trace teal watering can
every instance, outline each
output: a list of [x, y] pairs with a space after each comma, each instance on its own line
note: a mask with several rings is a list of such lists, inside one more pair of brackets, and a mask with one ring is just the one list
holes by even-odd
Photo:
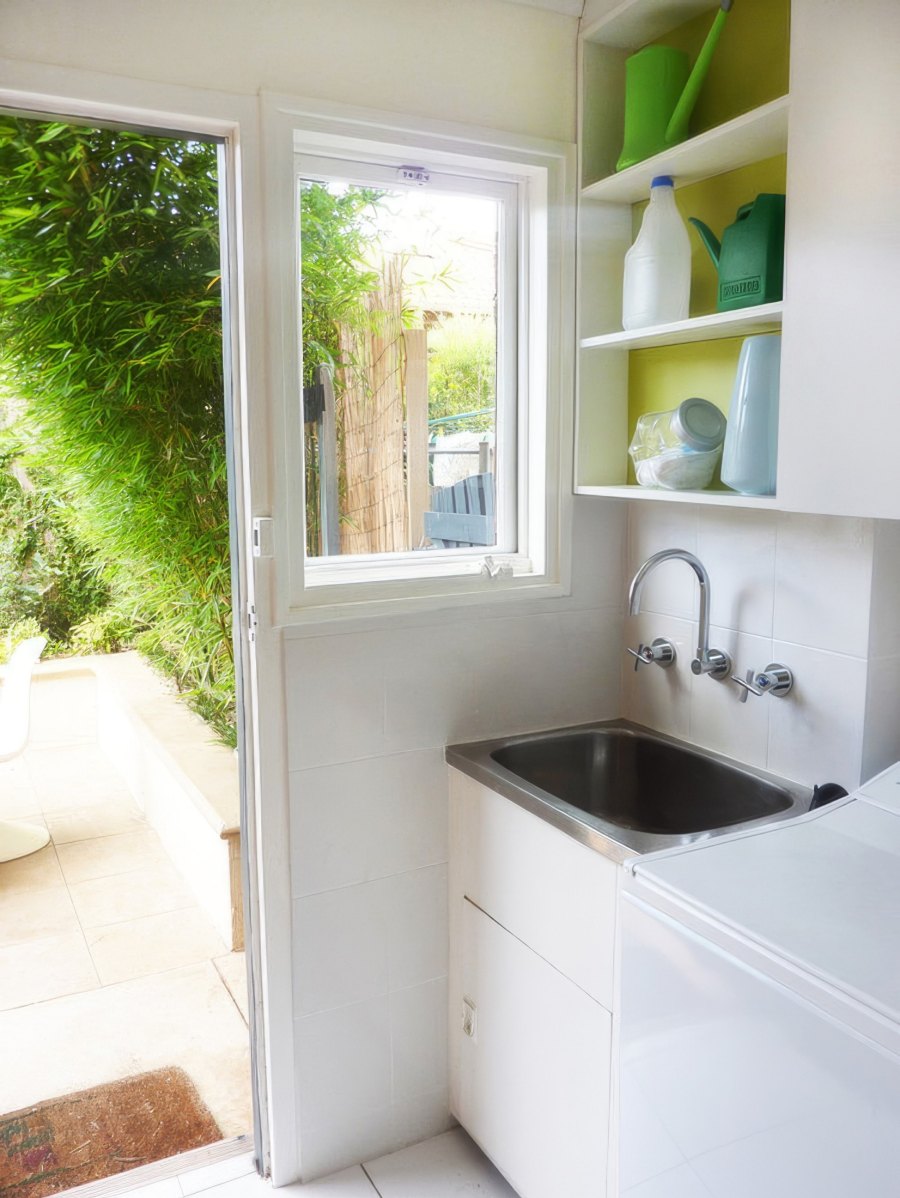
[[623, 170], [687, 139], [689, 121], [733, 0], [722, 0], [711, 29], [692, 69], [687, 53], [671, 47], [659, 45], [648, 46], [626, 59], [625, 130], [624, 146], [615, 170]]

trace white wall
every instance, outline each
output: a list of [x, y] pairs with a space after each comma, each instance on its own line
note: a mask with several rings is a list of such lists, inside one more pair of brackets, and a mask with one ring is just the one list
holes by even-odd
[[738, 674], [778, 661], [795, 671], [795, 690], [784, 699], [752, 696], [743, 704], [736, 684], [691, 675], [689, 665], [696, 644], [698, 589], [692, 570], [682, 562], [665, 563], [646, 581], [640, 614], [625, 621], [627, 644], [666, 635], [676, 643], [679, 661], [669, 672], [651, 666], [623, 672], [623, 714], [632, 719], [807, 784], [837, 780], [849, 789], [900, 757], [900, 611], [896, 599], [900, 570], [900, 525], [891, 522], [697, 506], [630, 503], [626, 558], [630, 576], [653, 551], [676, 546], [697, 553], [711, 575], [711, 645], [731, 653]]
[[0, 0], [4, 56], [169, 83], [252, 94], [264, 89], [574, 142], [574, 79], [576, 19], [496, 0]]
[[[260, 691], [271, 694], [283, 664], [286, 696], [292, 878], [295, 1066], [302, 1174], [306, 1179], [408, 1143], [446, 1126], [446, 787], [441, 748], [448, 742], [615, 715], [618, 706], [624, 512], [621, 506], [578, 503], [575, 510], [578, 550], [572, 598], [412, 620], [395, 617], [365, 624], [260, 632]], [[498, 0], [112, 0], [0, 0], [6, 58], [153, 82], [250, 94], [268, 90], [572, 142], [575, 135], [575, 18]], [[269, 726], [267, 775], [278, 769]], [[254, 444], [257, 460], [274, 449]]]
[[491, 610], [433, 614], [419, 621], [389, 620], [365, 631], [330, 628], [324, 636], [297, 629], [286, 633], [291, 783], [297, 1074], [304, 1173], [312, 1177], [442, 1131], [450, 1125], [447, 1101], [447, 781], [442, 749], [445, 744], [617, 715], [622, 609], [623, 520], [618, 504], [591, 505], [576, 503], [577, 559], [572, 599], [546, 602], [529, 615]]

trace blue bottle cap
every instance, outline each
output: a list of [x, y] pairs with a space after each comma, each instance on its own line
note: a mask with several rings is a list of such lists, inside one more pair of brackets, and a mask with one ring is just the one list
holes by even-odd
[[674, 182], [672, 176], [657, 176], [652, 179], [651, 184], [651, 190], [656, 187], [663, 186], [674, 187]]

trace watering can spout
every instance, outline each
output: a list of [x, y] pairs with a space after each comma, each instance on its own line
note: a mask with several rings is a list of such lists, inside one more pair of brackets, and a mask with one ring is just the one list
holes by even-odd
[[711, 60], [729, 12], [733, 4], [733, 0], [720, 0], [720, 6], [713, 23], [665, 131], [665, 140], [668, 145], [676, 145], [687, 138], [689, 120], [697, 101], [702, 86], [708, 72]]
[[693, 225], [697, 230], [700, 236], [702, 242], [710, 256], [714, 266], [718, 270], [721, 251], [721, 244], [719, 240], [705, 223], [697, 218], [689, 217], [689, 223]]

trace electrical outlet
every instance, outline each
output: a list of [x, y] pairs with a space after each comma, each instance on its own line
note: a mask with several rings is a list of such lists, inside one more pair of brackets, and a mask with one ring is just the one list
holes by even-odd
[[462, 1024], [462, 1028], [464, 1035], [476, 1040], [477, 1022], [476, 1007], [474, 1002], [468, 997], [463, 997]]

